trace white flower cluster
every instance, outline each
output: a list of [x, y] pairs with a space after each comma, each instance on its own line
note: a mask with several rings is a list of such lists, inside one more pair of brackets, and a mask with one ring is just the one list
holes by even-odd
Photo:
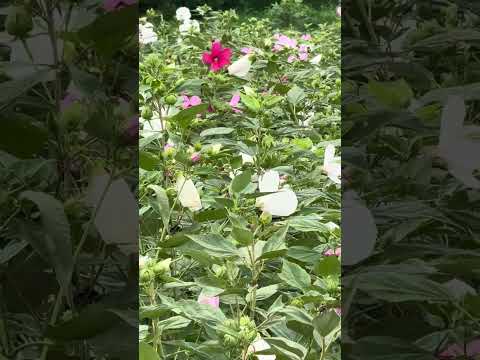
[[144, 44], [143, 45], [151, 43], [156, 42], [158, 39], [157, 35], [154, 30], [154, 25], [148, 22], [142, 24], [142, 22], [139, 26], [139, 40], [140, 44]]
[[182, 35], [186, 34], [190, 32], [199, 32], [200, 30], [200, 25], [198, 21], [196, 20], [191, 20], [191, 15], [190, 10], [186, 7], [181, 7], [177, 9], [176, 14], [176, 19], [181, 23], [179, 26], [179, 30]]

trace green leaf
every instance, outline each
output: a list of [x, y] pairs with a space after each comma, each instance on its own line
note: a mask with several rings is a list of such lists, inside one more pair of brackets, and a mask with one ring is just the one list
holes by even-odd
[[240, 244], [246, 246], [251, 245], [253, 241], [253, 235], [251, 231], [243, 228], [237, 227], [233, 227], [231, 234], [234, 239]]
[[150, 185], [147, 187], [155, 192], [155, 198], [152, 202], [153, 207], [161, 216], [164, 226], [168, 227], [170, 214], [170, 209], [169, 200], [166, 192], [161, 186], [155, 185]]
[[185, 109], [182, 110], [170, 118], [170, 121], [174, 123], [178, 123], [181, 127], [186, 128], [189, 124], [197, 115], [202, 113], [206, 111], [208, 108], [208, 104], [204, 103], [199, 105], [193, 106], [189, 108]]
[[27, 115], [16, 113], [6, 113], [1, 116], [0, 121], [2, 126], [2, 130], [0, 133], [0, 150], [3, 150], [15, 156], [23, 158], [28, 158], [33, 157], [41, 151], [46, 146], [48, 138], [48, 131], [43, 125]]
[[288, 230], [289, 226], [285, 225], [275, 232], [266, 243], [263, 249], [262, 255], [261, 255], [260, 259], [268, 259], [277, 257], [283, 255], [287, 251], [286, 242], [286, 237]]
[[158, 157], [148, 152], [144, 151], [140, 151], [139, 154], [139, 167], [145, 170], [150, 171], [154, 171], [157, 166], [160, 160]]
[[372, 297], [396, 303], [407, 301], [425, 301], [446, 302], [454, 300], [447, 288], [442, 285], [423, 276], [413, 275], [398, 273], [381, 273], [376, 272], [372, 273], [366, 273], [358, 275], [357, 283], [358, 289], [367, 293]]
[[270, 354], [277, 355], [280, 359], [297, 360], [303, 360], [307, 352], [307, 349], [301, 345], [293, 341], [283, 337], [271, 337], [263, 339], [270, 345], [271, 349], [255, 353], [258, 354]]
[[181, 316], [173, 316], [158, 322], [158, 327], [163, 331], [168, 330], [179, 329], [187, 327], [191, 322], [191, 320]]
[[[271, 285], [257, 289], [255, 293], [256, 302], [257, 301], [261, 301], [266, 299], [272, 296], [278, 292], [279, 288], [279, 284], [273, 284], [275, 285]], [[253, 292], [249, 292], [245, 300], [249, 303], [252, 301]]]
[[230, 242], [221, 236], [217, 234], [208, 234], [204, 235], [184, 235], [197, 244], [201, 246], [207, 254], [216, 257], [229, 257], [238, 256], [238, 251], [236, 247]]
[[227, 210], [224, 208], [220, 208], [222, 209], [210, 209], [194, 213], [194, 220], [198, 222], [203, 222], [219, 220], [226, 218], [228, 214]]
[[260, 102], [253, 96], [249, 95], [241, 94], [241, 99], [243, 104], [251, 111], [256, 113], [260, 110], [261, 106]]
[[40, 254], [47, 258], [55, 270], [57, 280], [63, 289], [67, 289], [70, 284], [73, 268], [73, 258], [70, 229], [70, 225], [64, 211], [62, 203], [50, 195], [42, 192], [26, 191], [20, 194], [20, 198], [28, 200], [34, 203], [39, 208], [43, 232], [43, 236], [35, 237], [29, 237], [32, 247]]
[[303, 232], [311, 232], [315, 231], [320, 232], [330, 232], [327, 226], [323, 224], [322, 220], [323, 220], [321, 216], [317, 214], [309, 214], [311, 215], [300, 216], [296, 216], [292, 217], [288, 220], [288, 224], [293, 228], [298, 231]]
[[213, 128], [207, 129], [203, 131], [200, 133], [200, 137], [204, 137], [216, 135], [226, 135], [231, 133], [235, 130], [233, 128], [221, 127], [216, 127], [218, 128]]
[[304, 98], [305, 100], [305, 93], [303, 89], [297, 86], [295, 86], [290, 90], [288, 91], [287, 95], [287, 99], [290, 104], [295, 106], [299, 104]]
[[303, 291], [307, 290], [311, 285], [311, 279], [309, 274], [300, 266], [294, 263], [289, 262], [289, 261], [284, 259], [283, 262], [282, 272], [279, 274], [279, 278], [286, 282], [289, 285], [295, 288], [299, 289]]
[[154, 350], [152, 346], [144, 342], [140, 342], [139, 345], [139, 360], [160, 360], [160, 358], [156, 351]]
[[250, 170], [246, 170], [234, 178], [231, 183], [231, 189], [233, 193], [239, 193], [242, 191], [250, 184], [252, 176], [252, 172]]
[[313, 319], [313, 325], [315, 329], [322, 337], [326, 337], [336, 329], [340, 324], [340, 318], [333, 309], [325, 311]]
[[376, 98], [380, 103], [387, 107], [398, 109], [403, 108], [409, 104], [414, 95], [412, 90], [409, 85], [404, 79], [394, 81], [380, 82], [379, 81], [371, 80], [368, 85], [368, 90], [369, 94]]
[[339, 275], [341, 272], [341, 264], [339, 258], [336, 256], [329, 256], [323, 258], [319, 261], [317, 263], [314, 268], [314, 271], [317, 276], [324, 277], [334, 275]]
[[[30, 75], [22, 79], [16, 80], [7, 81], [0, 83], [0, 104], [4, 104], [0, 108], [1, 109], [9, 103], [17, 98], [39, 83], [46, 81], [50, 78], [54, 71], [50, 69], [41, 70]], [[2, 134], [4, 131], [2, 128]]]

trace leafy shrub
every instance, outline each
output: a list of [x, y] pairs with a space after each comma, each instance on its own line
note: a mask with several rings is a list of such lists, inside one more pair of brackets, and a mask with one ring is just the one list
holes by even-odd
[[339, 278], [340, 205], [339, 164], [334, 161], [332, 151], [340, 136], [339, 23], [315, 25], [307, 34], [292, 29], [276, 35], [269, 18], [239, 18], [235, 11], [214, 11], [202, 6], [195, 13], [200, 29], [188, 22], [168, 21], [151, 10], [141, 26], [152, 39], [141, 47], [140, 83], [141, 129], [140, 152], [140, 247], [141, 309], [140, 350], [142, 354], [160, 353], [162, 357], [229, 360], [252, 358], [254, 352], [264, 351], [279, 358], [300, 359], [337, 358], [340, 319], [336, 311], [340, 303]]

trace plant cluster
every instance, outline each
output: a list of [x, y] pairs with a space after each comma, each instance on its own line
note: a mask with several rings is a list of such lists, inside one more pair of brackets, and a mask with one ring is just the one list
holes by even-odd
[[[312, 25], [308, 30], [274, 29], [270, 20], [251, 17], [241, 20], [235, 11], [214, 11], [205, 5], [194, 10], [178, 8], [175, 17], [167, 20], [151, 9], [140, 23], [152, 36], [140, 46], [140, 253], [140, 354], [146, 359], [298, 359], [335, 359], [339, 357], [340, 308], [340, 169], [338, 148], [340, 131], [339, 22]], [[189, 23], [194, 17], [198, 24]]]

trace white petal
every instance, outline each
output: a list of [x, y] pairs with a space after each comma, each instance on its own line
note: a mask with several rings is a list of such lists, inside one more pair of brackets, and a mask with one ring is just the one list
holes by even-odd
[[[137, 242], [138, 236], [138, 222], [135, 220], [138, 216], [138, 206], [137, 201], [125, 180], [120, 178], [113, 181], [110, 185], [99, 207], [94, 223], [103, 240], [108, 244], [116, 244], [123, 253], [130, 254], [137, 252], [138, 246]], [[95, 208], [100, 201], [111, 176], [105, 173], [102, 175], [93, 176], [90, 181], [87, 192], [86, 203]]]
[[228, 71], [230, 75], [236, 76], [242, 78], [246, 76], [250, 70], [251, 66], [250, 55], [245, 55], [236, 61], [228, 67]]
[[292, 214], [296, 211], [298, 204], [298, 200], [295, 193], [289, 189], [283, 189], [278, 192], [274, 194], [267, 195], [257, 198], [257, 206], [261, 208], [265, 212], [269, 213], [273, 216], [288, 216]]
[[[271, 348], [268, 343], [264, 340], [260, 338], [252, 343], [248, 348], [247, 350], [247, 354], [250, 354], [267, 350]], [[256, 355], [257, 359], [262, 360], [276, 360], [276, 356], [274, 355]]]
[[200, 196], [192, 180], [191, 179], [187, 180], [181, 175], [177, 180], [176, 188], [178, 193], [179, 200], [182, 206], [186, 207], [193, 211], [196, 211], [202, 209], [202, 206]]
[[350, 190], [344, 194], [342, 204], [342, 218], [341, 222], [342, 236], [342, 265], [354, 265], [370, 256], [374, 249], [377, 237], [377, 229], [374, 218], [371, 213], [360, 201], [356, 193]]
[[468, 187], [477, 189], [480, 188], [480, 181], [473, 176], [473, 172], [480, 168], [480, 157], [470, 155], [480, 153], [480, 143], [468, 135], [480, 129], [474, 126], [463, 126], [466, 110], [464, 100], [457, 96], [450, 96], [447, 101], [443, 109], [441, 120], [441, 126], [439, 142], [439, 156], [443, 158], [448, 164], [449, 172], [458, 180]]
[[340, 184], [341, 182], [340, 178], [341, 176], [341, 164], [338, 163], [339, 158], [335, 158], [335, 148], [333, 144], [328, 144], [325, 149], [324, 158], [324, 163], [323, 167], [325, 172], [326, 172], [328, 177], [335, 183]]
[[280, 180], [280, 176], [278, 172], [273, 170], [269, 170], [259, 177], [259, 191], [262, 192], [275, 192], [279, 190]]
[[242, 160], [242, 164], [252, 163], [253, 165], [254, 161], [254, 158], [251, 156], [245, 153], [241, 153]]
[[316, 56], [310, 60], [310, 63], [316, 65], [318, 65], [320, 62], [322, 58], [322, 55], [320, 54]]

